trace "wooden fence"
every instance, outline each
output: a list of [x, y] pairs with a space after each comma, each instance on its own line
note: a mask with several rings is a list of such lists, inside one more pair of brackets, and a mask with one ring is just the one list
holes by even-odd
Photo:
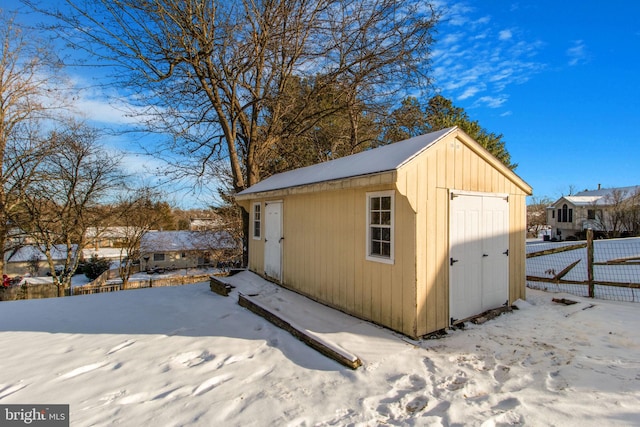
[[[547, 289], [551, 287], [556, 290], [585, 296], [627, 301], [640, 301], [640, 251], [640, 239], [636, 238], [594, 241], [592, 231], [588, 229], [586, 242], [556, 244], [552, 247], [544, 247], [546, 245], [532, 245], [527, 252], [527, 273], [526, 278], [528, 287]], [[543, 246], [543, 250], [534, 250], [539, 246]]]
[[211, 274], [199, 274], [195, 275], [191, 275], [173, 276], [154, 278], [139, 280], [130, 280], [124, 289], [121, 281], [111, 283], [99, 281], [95, 281], [87, 285], [79, 286], [73, 288], [73, 295], [83, 295], [134, 289], [156, 287], [177, 286], [205, 282], [209, 281]]

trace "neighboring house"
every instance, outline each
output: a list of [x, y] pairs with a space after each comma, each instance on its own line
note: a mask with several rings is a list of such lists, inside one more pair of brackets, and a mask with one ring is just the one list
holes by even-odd
[[96, 250], [103, 248], [117, 248], [126, 246], [128, 238], [136, 233], [136, 229], [132, 227], [122, 226], [111, 226], [113, 227], [98, 228], [94, 227], [88, 228], [85, 234], [87, 242], [87, 247], [92, 247]]
[[584, 191], [571, 196], [563, 196], [547, 208], [547, 222], [551, 228], [551, 239], [559, 240], [574, 239], [584, 239], [586, 230], [591, 228], [597, 236], [615, 237], [637, 232], [637, 225], [627, 214], [631, 208], [638, 208], [640, 204], [640, 186], [622, 187]]
[[531, 194], [531, 187], [464, 132], [454, 127], [320, 164], [275, 175], [237, 194], [236, 199], [250, 214], [249, 269], [282, 285], [342, 311], [383, 325], [412, 337], [418, 337], [443, 329], [472, 316], [525, 298], [525, 266], [526, 196]]
[[228, 261], [228, 255], [238, 246], [230, 234], [224, 231], [210, 232], [184, 231], [158, 231], [145, 233], [141, 239], [140, 252], [141, 269], [146, 270], [157, 268], [187, 268], [216, 266], [219, 261]]
[[[36, 277], [41, 276], [46, 276], [50, 271], [49, 265], [44, 251], [40, 247], [32, 245], [27, 245], [5, 252], [4, 257], [5, 264], [4, 273], [11, 276], [16, 275], [23, 276], [28, 275]], [[52, 247], [51, 254], [55, 267], [64, 268], [67, 255], [67, 245], [57, 245]], [[77, 249], [76, 244], [72, 248], [72, 257]]]

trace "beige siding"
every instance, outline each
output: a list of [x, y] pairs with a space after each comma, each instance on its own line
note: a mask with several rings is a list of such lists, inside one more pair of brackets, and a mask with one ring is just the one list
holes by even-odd
[[[410, 202], [415, 212], [416, 224], [416, 317], [417, 321], [416, 335], [422, 335], [447, 327], [449, 316], [449, 270], [448, 266], [449, 236], [449, 191], [454, 190], [490, 193], [505, 193], [510, 195], [510, 268], [509, 277], [511, 302], [524, 297], [525, 292], [524, 269], [524, 252], [526, 220], [525, 205], [526, 192], [506, 175], [504, 169], [483, 158], [483, 152], [463, 137], [457, 138], [453, 135], [447, 139], [441, 141], [398, 170], [398, 189]], [[405, 300], [405, 310], [409, 310], [409, 302]]]
[[[398, 261], [393, 265], [366, 261], [366, 192], [392, 189], [388, 185], [370, 187], [294, 194], [283, 199], [283, 285], [337, 308], [391, 327], [409, 335], [415, 335], [415, 288], [414, 259], [415, 223], [412, 212], [405, 202], [396, 196], [396, 241], [395, 254]], [[250, 239], [250, 266], [251, 270], [262, 273], [264, 264], [264, 242]]]
[[[510, 302], [525, 296], [524, 266], [526, 215], [525, 198], [530, 188], [462, 132], [454, 132], [417, 156], [395, 172], [274, 191], [270, 193], [253, 195], [253, 200], [265, 201], [265, 196], [283, 201], [283, 285], [339, 309], [384, 325], [411, 336], [419, 336], [448, 327], [449, 311], [449, 190], [509, 194], [510, 214]], [[395, 263], [391, 265], [366, 260], [366, 193], [395, 189]], [[249, 239], [249, 268], [259, 274], [264, 271], [264, 241]]]

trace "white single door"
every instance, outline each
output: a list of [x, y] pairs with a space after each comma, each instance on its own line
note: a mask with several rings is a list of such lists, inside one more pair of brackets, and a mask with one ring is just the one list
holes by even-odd
[[485, 197], [483, 199], [483, 272], [482, 281], [483, 285], [482, 298], [482, 311], [499, 307], [508, 302], [509, 291], [508, 286], [509, 258], [508, 260], [509, 238], [508, 201], [503, 197]]
[[451, 196], [450, 205], [450, 250], [449, 254], [450, 282], [450, 323], [473, 316], [502, 305], [508, 300], [508, 250], [509, 246], [508, 225], [508, 202], [507, 197], [480, 193], [469, 193], [458, 194], [454, 192]]
[[482, 245], [479, 225], [482, 217], [482, 198], [454, 195], [450, 204], [450, 256], [449, 260], [450, 272], [450, 313], [451, 323], [482, 312], [482, 261], [481, 257]]
[[280, 282], [282, 274], [282, 243], [283, 239], [282, 230], [282, 202], [267, 202], [265, 208], [265, 238], [264, 261], [265, 275]]

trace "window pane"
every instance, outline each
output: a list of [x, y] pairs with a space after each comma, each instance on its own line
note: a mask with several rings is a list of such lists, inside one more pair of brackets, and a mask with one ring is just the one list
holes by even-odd
[[385, 197], [382, 197], [381, 200], [381, 209], [386, 210], [390, 210], [391, 208], [391, 197], [387, 197], [389, 196]]
[[381, 223], [380, 220], [380, 213], [378, 212], [372, 212], [371, 215], [371, 224], [374, 225], [378, 225]]
[[381, 240], [381, 229], [377, 227], [372, 227], [371, 232], [372, 240]]
[[381, 236], [380, 240], [387, 242], [390, 242], [391, 238], [391, 232], [390, 228], [385, 228], [378, 230], [381, 231]]
[[386, 225], [390, 225], [391, 223], [391, 212], [382, 212], [381, 215], [381, 220], [380, 224]]
[[379, 210], [380, 208], [380, 198], [378, 197], [375, 197], [371, 198], [371, 209], [374, 210]]
[[386, 257], [390, 257], [391, 253], [391, 247], [390, 243], [382, 243], [381, 246], [381, 255]]
[[381, 246], [380, 242], [372, 241], [371, 244], [371, 254], [374, 255], [380, 255], [381, 253]]

